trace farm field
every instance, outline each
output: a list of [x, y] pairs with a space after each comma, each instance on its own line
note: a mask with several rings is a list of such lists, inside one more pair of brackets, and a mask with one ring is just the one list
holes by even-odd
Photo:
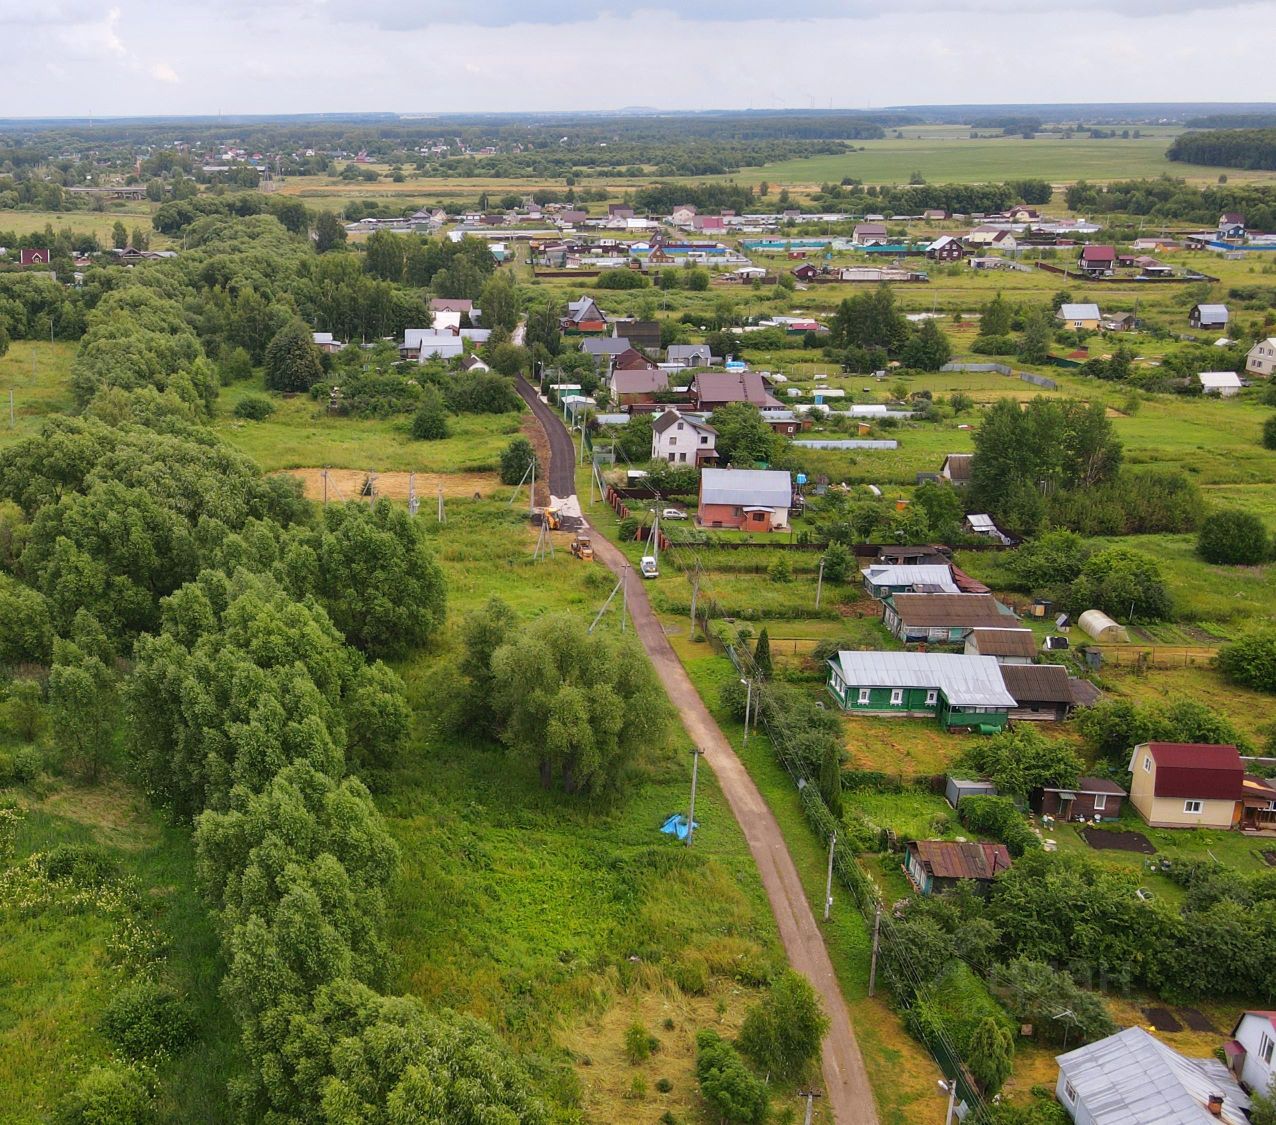
[[20, 236], [43, 232], [50, 226], [55, 232], [69, 230], [77, 234], [94, 234], [104, 248], [111, 245], [113, 224], [117, 221], [123, 222], [130, 232], [139, 226], [148, 233], [151, 249], [165, 249], [172, 246], [172, 241], [166, 236], [152, 229], [150, 220], [155, 207], [149, 204], [127, 203], [115, 203], [104, 211], [85, 210], [51, 211], [0, 209], [0, 232], [12, 232]]

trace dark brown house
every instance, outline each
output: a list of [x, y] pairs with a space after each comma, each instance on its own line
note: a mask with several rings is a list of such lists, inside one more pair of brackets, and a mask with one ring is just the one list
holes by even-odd
[[1006, 691], [1016, 700], [1016, 708], [1010, 711], [1010, 719], [1022, 721], [1064, 721], [1071, 712], [1074, 702], [1067, 669], [1059, 665], [1038, 664], [1001, 664], [1001, 671]]
[[1122, 803], [1128, 794], [1121, 786], [1105, 779], [1093, 777], [1081, 777], [1075, 786], [1045, 788], [1034, 793], [1030, 803], [1034, 811], [1063, 820], [1093, 819], [1097, 816], [1104, 819], [1119, 817]]

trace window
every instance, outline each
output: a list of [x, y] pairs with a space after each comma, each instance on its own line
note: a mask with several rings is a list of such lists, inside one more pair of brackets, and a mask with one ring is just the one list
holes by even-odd
[[903, 689], [892, 689], [891, 691], [890, 702], [892, 706], [897, 706], [902, 704], [903, 700]]
[[858, 705], [868, 705], [871, 701], [871, 696], [870, 689], [866, 688], [860, 688], [858, 694]]
[[1197, 814], [1201, 813], [1203, 804], [1202, 800], [1185, 800], [1183, 812], [1189, 814]]
[[680, 421], [676, 424], [676, 428], [679, 432], [684, 429], [684, 423]]
[[937, 690], [932, 689], [927, 691], [926, 699], [926, 703], [928, 706], [933, 705], [937, 702]]
[[679, 462], [685, 463], [687, 459], [687, 455], [684, 451], [678, 454]]
[[669, 452], [667, 456], [668, 456], [668, 461], [672, 463], [675, 461], [675, 452]]
[[1070, 1081], [1065, 1080], [1064, 1091], [1065, 1097], [1069, 1104], [1075, 1104], [1076, 1098], [1076, 1091]]
[[1259, 1053], [1265, 1063], [1271, 1064], [1273, 1057], [1273, 1048], [1276, 1043], [1267, 1033], [1263, 1033], [1260, 1042]]
[[701, 435], [700, 440], [700, 445], [707, 445], [709, 440], [707, 435]]
[[1102, 794], [1094, 795], [1093, 804], [1093, 809], [1096, 811], [1104, 810], [1106, 807], [1106, 795]]
[[1143, 768], [1145, 772], [1151, 772], [1152, 762], [1149, 755], [1145, 755], [1143, 762]]

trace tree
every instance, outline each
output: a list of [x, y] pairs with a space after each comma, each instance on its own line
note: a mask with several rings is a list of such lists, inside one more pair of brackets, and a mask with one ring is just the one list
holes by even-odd
[[305, 392], [322, 377], [323, 369], [319, 349], [313, 344], [312, 333], [303, 321], [295, 320], [279, 330], [267, 345], [265, 353], [265, 383], [268, 389], [284, 392]]
[[854, 574], [855, 559], [851, 551], [845, 544], [835, 541], [830, 543], [823, 557], [825, 579], [832, 583], [843, 583]]
[[768, 677], [772, 676], [773, 668], [768, 631], [765, 625], [760, 632], [756, 643], [753, 655], [754, 666], [761, 675]]
[[482, 311], [482, 324], [486, 329], [502, 329], [512, 332], [518, 323], [520, 313], [518, 295], [511, 275], [507, 272], [498, 272], [487, 281], [480, 294], [479, 305]]
[[900, 356], [904, 366], [923, 371], [938, 371], [951, 360], [952, 350], [948, 338], [933, 319], [927, 319], [919, 330], [905, 345]]
[[971, 767], [974, 776], [986, 777], [995, 783], [998, 793], [1026, 801], [1033, 791], [1045, 787], [1065, 787], [1076, 784], [1083, 764], [1071, 744], [1047, 738], [1029, 725], [1020, 725], [972, 744], [963, 756], [963, 762]]
[[830, 343], [839, 348], [881, 348], [893, 355], [907, 342], [910, 331], [908, 321], [896, 308], [894, 295], [887, 285], [881, 285], [876, 291], [847, 298], [840, 304], [830, 324]]
[[1013, 315], [1010, 306], [998, 290], [993, 300], [982, 308], [978, 335], [996, 337], [1008, 335], [1012, 327]]
[[319, 594], [334, 624], [352, 645], [375, 655], [400, 655], [427, 642], [441, 625], [445, 616], [446, 592], [443, 575], [415, 520], [383, 498], [370, 508], [362, 504], [329, 505], [323, 509], [324, 526], [317, 543]]
[[1251, 1125], [1276, 1125], [1276, 1081], [1267, 1091], [1253, 1091], [1251, 1095], [1251, 1102], [1250, 1119]]
[[829, 811], [836, 821], [840, 822], [843, 815], [843, 782], [842, 775], [843, 755], [842, 748], [830, 740], [825, 746], [821, 757], [819, 782], [820, 792]]
[[96, 782], [112, 748], [116, 699], [112, 673], [98, 657], [86, 655], [74, 644], [60, 640], [55, 643], [53, 664], [48, 679], [49, 708], [56, 740], [89, 781]]
[[1025, 316], [1024, 330], [1019, 349], [1019, 357], [1024, 363], [1041, 364], [1048, 362], [1054, 319], [1050, 311], [1043, 307], [1035, 307]]
[[460, 663], [460, 671], [466, 678], [469, 687], [459, 708], [458, 729], [495, 739], [499, 734], [499, 721], [490, 704], [497, 680], [492, 669], [492, 657], [517, 629], [519, 620], [513, 610], [494, 594], [482, 608], [467, 615], [462, 624], [462, 637], [465, 653]]
[[134, 227], [131, 238], [131, 244], [134, 249], [139, 250], [149, 250], [149, 235], [140, 227]]
[[724, 405], [713, 412], [710, 422], [718, 432], [716, 447], [719, 458], [725, 463], [740, 465], [750, 465], [756, 462], [770, 462], [775, 455], [778, 445], [777, 436], [763, 418], [757, 407], [749, 403], [736, 402]]
[[1232, 682], [1270, 693], [1276, 693], [1276, 629], [1269, 628], [1250, 633], [1222, 646], [1216, 658], [1219, 670]]
[[423, 389], [421, 401], [411, 423], [411, 435], [415, 440], [439, 440], [447, 438], [450, 432], [447, 409], [442, 394], [434, 386], [428, 386]]
[[346, 243], [347, 233], [343, 224], [334, 212], [326, 210], [320, 210], [316, 216], [314, 225], [315, 247], [317, 252], [324, 253], [341, 247]]
[[1263, 425], [1262, 436], [1262, 441], [1263, 447], [1267, 449], [1276, 450], [1276, 415], [1272, 415], [1266, 419]]
[[737, 1125], [761, 1125], [767, 1116], [769, 1101], [766, 1086], [750, 1072], [734, 1047], [713, 1030], [705, 1029], [697, 1034], [696, 1074], [701, 1094], [723, 1121]]
[[117, 219], [114, 223], [112, 229], [112, 244], [115, 249], [125, 249], [128, 245], [128, 232], [124, 223]]
[[1254, 565], [1267, 561], [1271, 553], [1271, 541], [1263, 521], [1258, 516], [1240, 510], [1223, 510], [1212, 513], [1202, 522], [1198, 536], [1197, 551], [1209, 563], [1227, 565]]
[[[1026, 957], [1019, 957], [995, 967], [990, 975], [990, 984], [1017, 1023], [1032, 1024], [1036, 1041], [1060, 1046], [1066, 1041], [1077, 1045], [1106, 1037], [1117, 1029], [1103, 999], [1095, 992], [1082, 989], [1070, 974]], [[1072, 1013], [1066, 1020], [1058, 1018], [1062, 1011]]]
[[535, 452], [530, 442], [525, 438], [520, 436], [513, 439], [500, 455], [499, 470], [500, 479], [504, 484], [518, 485], [527, 477], [529, 469], [534, 463], [540, 469]]
[[1077, 578], [1091, 551], [1080, 535], [1070, 531], [1051, 531], [1023, 544], [1009, 557], [1008, 566], [1019, 589], [1029, 592], [1066, 586]]
[[966, 1060], [972, 1074], [987, 1096], [992, 1096], [998, 1092], [1011, 1072], [1014, 1053], [1014, 1043], [1011, 1031], [995, 1018], [988, 1016], [982, 1019], [973, 1033], [966, 1052]]
[[779, 974], [762, 1000], [747, 1012], [739, 1037], [740, 1048], [763, 1071], [782, 1080], [797, 1079], [819, 1054], [821, 1043], [830, 1024], [808, 979], [787, 968]]
[[403, 279], [405, 267], [405, 245], [402, 237], [389, 231], [377, 230], [370, 235], [366, 243], [364, 266], [367, 273], [376, 278], [397, 283]]
[[500, 719], [502, 740], [517, 754], [535, 762], [545, 789], [558, 781], [567, 793], [609, 794], [621, 790], [639, 757], [664, 745], [670, 716], [668, 703], [649, 663], [629, 638], [620, 639], [603, 633], [587, 634], [582, 622], [565, 613], [540, 617], [516, 633], [492, 655], [491, 666], [494, 679], [492, 707]]
[[52, 628], [47, 600], [40, 592], [21, 583], [0, 571], [0, 665], [31, 663], [48, 664], [52, 648]]
[[1097, 608], [1113, 617], [1130, 622], [1135, 620], [1158, 621], [1169, 617], [1171, 610], [1170, 596], [1157, 562], [1150, 557], [1125, 548], [1110, 548], [1089, 557], [1071, 588], [1070, 601], [1073, 611], [1079, 613], [1091, 608]]

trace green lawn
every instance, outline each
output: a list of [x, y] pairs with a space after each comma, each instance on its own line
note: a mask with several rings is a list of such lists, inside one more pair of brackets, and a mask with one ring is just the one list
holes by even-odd
[[[47, 416], [68, 412], [73, 405], [69, 379], [77, 344], [66, 342], [55, 343], [19, 340], [12, 342], [7, 353], [0, 357], [0, 448], [9, 443], [36, 434]], [[10, 425], [10, 391], [13, 396], [13, 426]]]
[[123, 222], [131, 235], [134, 228], [140, 227], [147, 233], [151, 249], [162, 249], [172, 245], [171, 239], [153, 230], [151, 223], [154, 204], [128, 202], [111, 203], [105, 211], [83, 210], [60, 212], [0, 209], [0, 232], [12, 232], [20, 236], [43, 232], [50, 225], [56, 233], [68, 230], [76, 234], [95, 234], [103, 247], [111, 247], [113, 226], [116, 221]]

